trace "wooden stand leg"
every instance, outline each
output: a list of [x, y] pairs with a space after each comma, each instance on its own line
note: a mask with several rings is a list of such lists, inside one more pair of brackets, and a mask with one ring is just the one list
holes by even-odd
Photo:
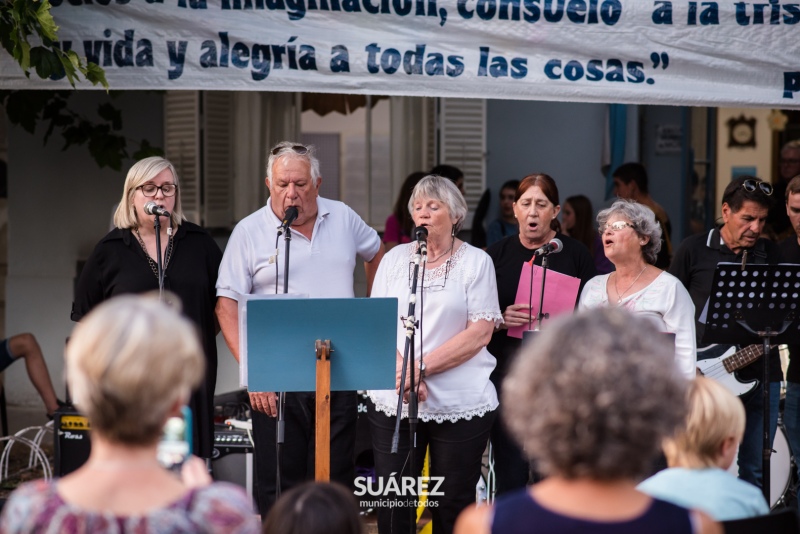
[[315, 449], [315, 481], [326, 481], [330, 481], [330, 344], [330, 340], [316, 340], [316, 420]]

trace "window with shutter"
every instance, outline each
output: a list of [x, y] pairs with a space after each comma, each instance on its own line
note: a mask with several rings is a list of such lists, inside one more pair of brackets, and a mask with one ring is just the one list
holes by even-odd
[[201, 204], [200, 195], [200, 110], [201, 91], [167, 91], [164, 102], [164, 131], [165, 155], [174, 165], [179, 178], [181, 206], [187, 219], [196, 223], [200, 223]]
[[220, 228], [233, 226], [233, 162], [232, 154], [233, 126], [233, 93], [222, 91], [205, 91], [203, 95], [203, 144], [202, 209], [204, 226]]
[[166, 158], [172, 162], [179, 174], [181, 202], [185, 216], [190, 221], [209, 227], [229, 227], [233, 225], [232, 178], [233, 169], [232, 148], [233, 93], [221, 91], [167, 91], [165, 98], [164, 112], [165, 144]]
[[486, 180], [486, 101], [481, 99], [440, 98], [438, 104], [438, 164], [448, 164], [458, 167], [464, 174], [465, 179], [464, 183], [465, 195], [469, 210], [464, 228], [471, 228], [475, 208], [485, 188]]

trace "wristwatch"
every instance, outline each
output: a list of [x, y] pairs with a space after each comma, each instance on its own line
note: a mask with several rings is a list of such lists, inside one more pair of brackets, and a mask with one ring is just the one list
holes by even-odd
[[419, 379], [422, 380], [425, 378], [426, 374], [426, 366], [423, 360], [420, 361], [419, 370]]

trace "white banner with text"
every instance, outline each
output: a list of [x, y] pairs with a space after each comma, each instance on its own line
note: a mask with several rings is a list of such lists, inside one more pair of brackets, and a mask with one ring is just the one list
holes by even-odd
[[[287, 91], [656, 104], [797, 108], [800, 102], [799, 3], [775, 1], [736, 2], [621, 0], [51, 0], [62, 49], [71, 49], [103, 67], [112, 89], [181, 89]], [[32, 72], [29, 80], [5, 50], [0, 55], [0, 89], [52, 89], [69, 87], [65, 79], [41, 80]]]

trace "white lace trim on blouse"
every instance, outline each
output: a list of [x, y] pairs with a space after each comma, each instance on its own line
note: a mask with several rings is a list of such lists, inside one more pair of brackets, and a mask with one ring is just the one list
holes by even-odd
[[[470, 420], [474, 417], [481, 417], [497, 409], [499, 403], [495, 402], [467, 410], [458, 412], [424, 412], [420, 411], [418, 414], [420, 420], [424, 422], [434, 422], [438, 423], [451, 422], [456, 422], [459, 420]], [[381, 412], [388, 416], [392, 417], [396, 416], [396, 404], [391, 406], [378, 400], [371, 393], [369, 396], [373, 403], [377, 411]], [[402, 419], [408, 419], [407, 405], [403, 405]]]

